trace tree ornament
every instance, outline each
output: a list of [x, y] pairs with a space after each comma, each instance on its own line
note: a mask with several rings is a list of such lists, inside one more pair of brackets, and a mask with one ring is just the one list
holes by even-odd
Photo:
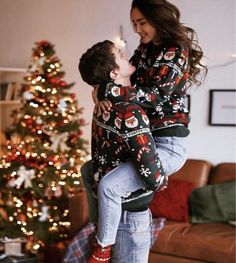
[[42, 246], [42, 242], [41, 242], [38, 240], [34, 238], [30, 238], [27, 242], [25, 246], [26, 250], [30, 252], [31, 253], [36, 255], [38, 252], [41, 246]]
[[43, 121], [42, 118], [38, 116], [36, 120], [36, 123], [40, 125], [44, 122]]
[[14, 206], [13, 198], [12, 193], [9, 193], [8, 200], [7, 198], [6, 204], [7, 206], [12, 207]]
[[11, 138], [11, 142], [14, 144], [19, 144], [21, 141], [21, 137], [18, 135], [20, 134], [14, 133], [9, 137]]
[[44, 195], [49, 199], [51, 199], [53, 197], [59, 198], [62, 194], [62, 191], [61, 186], [57, 185], [58, 186], [52, 186], [54, 187], [48, 186], [46, 189]]
[[25, 222], [26, 220], [26, 216], [25, 215], [21, 213], [21, 214], [18, 215], [18, 219], [21, 221]]
[[65, 100], [64, 99], [60, 99], [58, 104], [57, 109], [58, 112], [62, 112], [65, 111], [68, 106]]
[[45, 205], [41, 207], [41, 215], [39, 219], [40, 222], [44, 222], [47, 221], [47, 220], [49, 216], [48, 209], [49, 208]]
[[35, 97], [34, 96], [31, 92], [27, 91], [26, 90], [23, 94], [23, 98], [25, 98], [27, 100], [31, 100]]
[[20, 189], [21, 186], [24, 182], [24, 188], [32, 187], [31, 179], [33, 178], [35, 174], [35, 170], [31, 169], [32, 170], [26, 170], [25, 166], [20, 166], [19, 170], [17, 171], [17, 175], [20, 176], [16, 179], [14, 179], [9, 182], [9, 186], [11, 187], [15, 187], [15, 185], [17, 189]]
[[59, 84], [62, 88], [63, 87], [67, 86], [67, 83], [64, 81], [60, 81]]
[[50, 147], [50, 149], [54, 151], [55, 152], [57, 152], [59, 150], [63, 152], [66, 151], [70, 150], [70, 146], [69, 148], [66, 144], [67, 139], [68, 141], [68, 134], [69, 136], [68, 132], [63, 132], [65, 133], [57, 134], [53, 134], [50, 138], [50, 139], [52, 143]]

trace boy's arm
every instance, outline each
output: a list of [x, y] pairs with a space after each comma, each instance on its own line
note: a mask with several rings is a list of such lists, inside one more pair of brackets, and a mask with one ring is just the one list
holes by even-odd
[[109, 83], [105, 84], [103, 82], [98, 88], [97, 95], [97, 99], [100, 101], [104, 100], [108, 100], [114, 103], [119, 102], [130, 102], [139, 103], [137, 100], [137, 89], [132, 86], [125, 86], [117, 85], [113, 83]]
[[148, 188], [154, 191], [163, 189], [167, 184], [167, 177], [164, 172], [163, 168], [157, 153], [155, 151], [155, 144], [154, 140], [150, 131], [149, 121], [147, 116], [143, 109], [139, 106], [133, 103], [127, 105], [121, 127], [121, 135], [127, 144], [129, 149], [131, 158], [135, 164], [139, 173], [146, 184]]

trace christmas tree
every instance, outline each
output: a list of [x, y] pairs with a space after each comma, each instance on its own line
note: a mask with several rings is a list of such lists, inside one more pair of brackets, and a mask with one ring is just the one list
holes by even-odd
[[14, 113], [14, 125], [10, 133], [12, 138], [5, 143], [6, 150], [0, 161], [0, 186], [1, 190], [0, 199], [0, 216], [4, 225], [0, 235], [12, 238], [22, 236], [39, 245], [50, 244], [67, 239], [70, 226], [68, 219], [68, 198], [78, 191], [80, 180], [80, 167], [84, 162], [87, 155], [87, 142], [82, 137], [81, 127], [85, 125], [84, 119], [80, 117], [83, 109], [78, 107], [78, 103], [73, 93], [68, 91], [75, 83], [68, 84], [64, 79], [65, 74], [62, 70], [60, 61], [55, 55], [54, 46], [47, 41], [36, 42], [32, 55], [32, 60], [22, 86], [22, 106], [19, 111]]

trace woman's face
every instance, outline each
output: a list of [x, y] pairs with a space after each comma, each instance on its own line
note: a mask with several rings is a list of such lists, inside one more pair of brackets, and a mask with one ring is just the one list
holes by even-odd
[[131, 12], [131, 20], [133, 24], [133, 27], [136, 33], [139, 34], [141, 42], [144, 44], [146, 44], [156, 39], [157, 35], [157, 30], [150, 24], [139, 10], [140, 9], [134, 8]]

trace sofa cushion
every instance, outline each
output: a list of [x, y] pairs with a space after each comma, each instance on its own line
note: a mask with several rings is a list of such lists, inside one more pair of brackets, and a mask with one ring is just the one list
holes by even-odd
[[205, 160], [188, 159], [182, 168], [177, 172], [170, 176], [170, 178], [182, 180], [192, 182], [197, 187], [201, 187], [207, 184], [210, 171], [212, 167], [211, 163]]
[[170, 178], [168, 183], [168, 187], [160, 192], [156, 192], [153, 199], [150, 204], [150, 208], [152, 212], [154, 218], [157, 217], [165, 217], [166, 219], [178, 221], [189, 222], [189, 210], [188, 199], [191, 193], [194, 188], [194, 184], [190, 182], [179, 180], [177, 180]]
[[219, 184], [209, 185], [194, 190], [191, 195], [189, 199], [191, 214], [191, 223], [224, 222], [235, 221], [235, 180]]
[[221, 183], [227, 181], [231, 181], [236, 179], [236, 163], [221, 163], [217, 165], [212, 169], [209, 179], [209, 184], [214, 184]]
[[235, 227], [228, 224], [215, 223], [207, 224], [192, 224], [180, 222], [167, 221], [163, 229], [160, 233], [157, 240], [153, 246], [150, 252], [171, 255], [173, 256], [202, 261], [204, 262], [225, 263], [234, 262], [235, 256]]

